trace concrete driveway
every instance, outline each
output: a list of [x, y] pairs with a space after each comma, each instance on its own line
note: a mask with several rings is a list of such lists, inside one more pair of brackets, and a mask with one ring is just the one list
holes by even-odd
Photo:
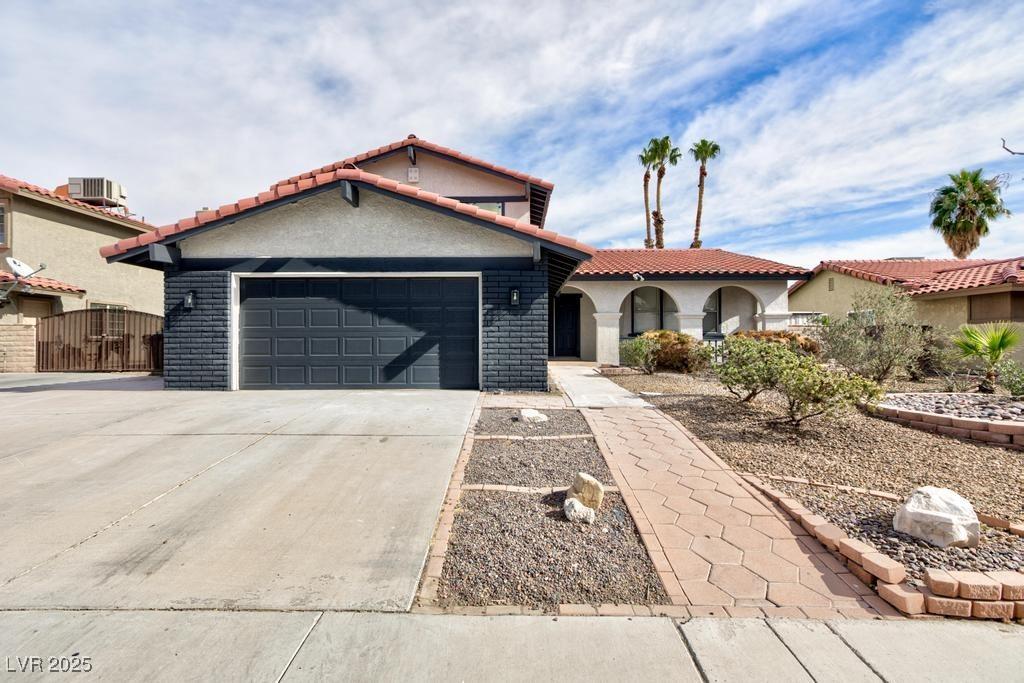
[[0, 540], [7, 551], [0, 554], [0, 609], [43, 608], [130, 609], [341, 609], [404, 610], [410, 606], [441, 502], [476, 400], [476, 392], [428, 391], [165, 392], [152, 377], [128, 377], [0, 388], [5, 421], [0, 450]]

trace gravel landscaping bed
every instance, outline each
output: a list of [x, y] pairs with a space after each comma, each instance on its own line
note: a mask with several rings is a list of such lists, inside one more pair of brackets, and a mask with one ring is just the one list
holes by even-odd
[[519, 409], [484, 408], [474, 430], [479, 434], [531, 436], [590, 434], [591, 431], [581, 413], [574, 409], [547, 409], [539, 411], [550, 418], [547, 422], [531, 423], [519, 420], [520, 413]]
[[905, 565], [911, 578], [923, 586], [923, 572], [929, 568], [970, 571], [1018, 570], [1024, 566], [1024, 539], [983, 524], [980, 545], [972, 549], [952, 548], [942, 549], [892, 529], [892, 519], [898, 507], [897, 503], [872, 496], [774, 480], [771, 485], [799, 500], [810, 510], [842, 528], [850, 536], [871, 544], [883, 553]]
[[967, 418], [1006, 421], [1017, 421], [1024, 422], [1024, 400], [1003, 396], [963, 393], [950, 394], [905, 393], [886, 395], [883, 404], [912, 410]]
[[502, 484], [520, 486], [545, 487], [571, 486], [577, 472], [585, 472], [593, 476], [606, 485], [614, 484], [611, 474], [594, 440], [587, 438], [575, 439], [543, 440], [483, 440], [474, 442], [472, 451], [465, 470], [465, 484]]
[[1024, 520], [1024, 452], [979, 444], [908, 428], [854, 411], [833, 419], [810, 419], [800, 431], [766, 422], [782, 413], [782, 408], [769, 397], [759, 397], [751, 404], [739, 404], [710, 376], [661, 373], [651, 376], [625, 376], [612, 379], [631, 391], [660, 391], [667, 395], [648, 399], [684, 424], [737, 471], [800, 477], [820, 482], [876, 489], [904, 496], [922, 484], [951, 488], [970, 500], [977, 510], [1016, 521]]
[[511, 605], [553, 609], [559, 604], [665, 604], [670, 602], [620, 495], [608, 493], [593, 526], [568, 522], [561, 513], [564, 492], [543, 496], [508, 492], [464, 491], [457, 508], [437, 595], [441, 605]]

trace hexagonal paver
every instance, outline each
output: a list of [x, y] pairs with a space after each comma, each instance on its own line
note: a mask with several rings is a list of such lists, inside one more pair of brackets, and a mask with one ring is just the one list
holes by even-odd
[[702, 489], [712, 490], [717, 486], [716, 482], [705, 478], [701, 476], [687, 476], [679, 478], [679, 484], [695, 490]]
[[637, 462], [637, 467], [646, 470], [650, 472], [665, 471], [669, 470], [669, 464], [660, 459], [650, 458], [643, 458]]
[[742, 557], [742, 551], [729, 543], [719, 538], [696, 537], [689, 548], [716, 566], [717, 564], [740, 564]]
[[636, 491], [635, 496], [640, 504], [644, 507], [649, 506], [655, 506], [663, 504], [667, 497], [653, 490], [651, 491]]
[[749, 525], [751, 517], [745, 513], [729, 505], [709, 505], [705, 513], [710, 517], [721, 523], [725, 526], [744, 527]]
[[709, 506], [717, 505], [728, 506], [731, 504], [732, 498], [724, 494], [711, 490], [696, 490], [690, 497]]
[[682, 581], [680, 584], [685, 595], [692, 605], [698, 605], [702, 606], [715, 605], [730, 606], [734, 604], [734, 599], [729, 595], [717, 587], [705, 581]]
[[737, 565], [717, 565], [712, 567], [709, 582], [725, 591], [734, 598], [748, 598], [752, 599], [765, 598], [768, 584], [765, 580], [744, 567]]
[[782, 607], [790, 606], [797, 607], [830, 607], [832, 603], [829, 599], [798, 583], [773, 583], [768, 584], [767, 596], [769, 600]]
[[772, 582], [791, 582], [795, 583], [799, 581], [799, 572], [797, 567], [791, 563], [769, 551], [750, 551], [744, 553], [741, 564], [765, 579]]
[[673, 524], [678, 518], [678, 513], [662, 505], [642, 505], [643, 512], [652, 524]]
[[664, 552], [675, 574], [680, 581], [696, 580], [705, 581], [710, 573], [711, 565], [705, 560], [691, 550], [680, 548], [665, 548]]
[[696, 536], [720, 537], [723, 530], [723, 526], [717, 522], [703, 515], [681, 515], [675, 520], [676, 525]]
[[810, 553], [799, 543], [793, 539], [775, 539], [772, 544], [772, 552], [799, 567], [812, 567], [814, 566], [810, 559]]
[[703, 477], [703, 470], [682, 462], [678, 462], [671, 465], [670, 470], [681, 477]]
[[704, 505], [691, 499], [687, 496], [669, 496], [666, 500], [665, 505], [680, 514], [685, 515], [700, 515], [704, 514], [706, 509]]
[[800, 576], [799, 583], [830, 599], [849, 598], [856, 599], [859, 594], [833, 572], [822, 572], [815, 568], [799, 568]]
[[689, 548], [693, 540], [693, 536], [684, 530], [673, 524], [653, 524], [655, 534], [664, 549], [673, 548], [681, 548], [685, 549]]
[[733, 506], [753, 516], [771, 516], [774, 514], [760, 501], [751, 497], [734, 497]]
[[723, 538], [744, 551], [770, 551], [771, 547], [771, 539], [760, 532], [750, 527], [741, 527], [731, 526], [725, 528], [723, 532]]
[[663, 484], [661, 483], [675, 485], [678, 480], [678, 475], [666, 470], [664, 471], [649, 471], [646, 478], [656, 484]]
[[778, 539], [793, 538], [793, 535], [787, 526], [773, 516], [771, 517], [753, 517], [750, 524], [751, 527], [763, 533], [771, 538]]

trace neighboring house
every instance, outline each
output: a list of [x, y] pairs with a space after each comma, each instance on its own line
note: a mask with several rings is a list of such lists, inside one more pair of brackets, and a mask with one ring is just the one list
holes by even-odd
[[14, 287], [0, 309], [0, 371], [22, 372], [35, 370], [35, 324], [39, 319], [67, 311], [89, 308], [101, 308], [114, 311], [133, 310], [162, 314], [162, 288], [160, 274], [120, 265], [111, 266], [97, 255], [97, 249], [111, 241], [148, 233], [152, 226], [97, 206], [72, 199], [67, 195], [0, 174], [0, 292], [5, 291], [15, 281], [5, 257], [13, 257], [35, 268], [46, 263], [46, 269]]
[[617, 364], [619, 339], [651, 326], [684, 329], [696, 335], [738, 326], [786, 327], [787, 318], [786, 281], [805, 275], [803, 270], [715, 250], [602, 251], [544, 229], [553, 184], [410, 136], [403, 140], [274, 184], [268, 191], [101, 249], [108, 261], [163, 270], [166, 306], [164, 372], [166, 387], [201, 389], [420, 387], [545, 390], [550, 351]]
[[810, 280], [794, 284], [790, 289], [790, 310], [806, 319], [815, 314], [824, 314], [835, 317], [845, 316], [851, 311], [853, 299], [857, 292], [891, 285], [899, 287], [910, 293], [917, 305], [918, 317], [923, 324], [952, 331], [964, 324], [997, 321], [1024, 321], [1024, 256], [999, 260], [915, 259], [824, 261], [814, 269]]

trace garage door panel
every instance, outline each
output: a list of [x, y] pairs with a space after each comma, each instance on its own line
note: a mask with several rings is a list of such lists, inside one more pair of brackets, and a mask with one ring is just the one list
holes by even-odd
[[241, 279], [240, 385], [245, 388], [351, 387], [355, 388], [390, 387], [476, 388], [478, 380], [478, 281], [474, 278], [297, 278], [293, 281]]

